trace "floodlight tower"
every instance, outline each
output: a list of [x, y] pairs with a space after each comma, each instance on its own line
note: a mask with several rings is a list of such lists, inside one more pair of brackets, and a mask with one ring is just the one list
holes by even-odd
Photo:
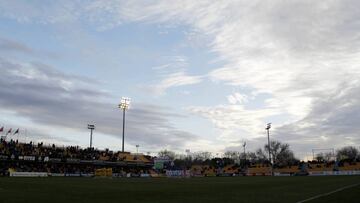
[[88, 124], [88, 129], [90, 129], [90, 150], [92, 147], [92, 140], [93, 130], [95, 129], [95, 125], [93, 124]]
[[141, 146], [138, 144], [136, 145], [137, 153], [138, 155], [138, 148]]
[[266, 128], [265, 129], [267, 130], [268, 142], [268, 147], [269, 159], [270, 165], [271, 163], [271, 154], [270, 143], [269, 132], [271, 127], [271, 123], [268, 123]]
[[190, 149], [186, 149], [185, 151], [188, 158], [189, 156], [190, 158]]
[[246, 142], [243, 143], [244, 153], [244, 159], [246, 165]]
[[122, 139], [122, 152], [124, 152], [124, 146], [125, 130], [125, 111], [129, 109], [130, 103], [130, 98], [126, 97], [122, 97], [121, 100], [120, 105], [119, 103], [118, 107], [123, 110], [123, 122]]

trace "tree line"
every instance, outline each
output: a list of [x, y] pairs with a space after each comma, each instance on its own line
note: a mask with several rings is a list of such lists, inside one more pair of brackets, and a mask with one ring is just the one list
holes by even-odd
[[[240, 166], [247, 166], [251, 164], [265, 164], [269, 165], [270, 163], [268, 155], [269, 149], [269, 145], [267, 144], [263, 147], [251, 152], [227, 151], [221, 156], [223, 157], [215, 156], [210, 152], [205, 151], [186, 154], [178, 154], [172, 151], [166, 149], [158, 152], [158, 157], [168, 157], [176, 166], [183, 167], [190, 167], [193, 165], [205, 165], [214, 166], [236, 164]], [[290, 145], [286, 143], [282, 143], [279, 141], [274, 140], [270, 142], [271, 164], [275, 167], [282, 167], [294, 165], [298, 165], [301, 161], [294, 156], [294, 152], [290, 149]], [[351, 162], [360, 161], [360, 155], [359, 150], [352, 146], [346, 146], [336, 151], [336, 154], [330, 153], [318, 153], [315, 158], [315, 161], [322, 162], [334, 161], [335, 159], [338, 161], [347, 161]]]

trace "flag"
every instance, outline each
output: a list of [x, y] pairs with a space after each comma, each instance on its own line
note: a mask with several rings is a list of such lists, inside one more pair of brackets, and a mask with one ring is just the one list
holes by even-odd
[[19, 132], [19, 127], [14, 133], [13, 135], [20, 133]]
[[6, 135], [11, 134], [12, 128], [10, 128], [7, 133]]
[[0, 130], [0, 132], [3, 132], [4, 128], [5, 127], [1, 127]]

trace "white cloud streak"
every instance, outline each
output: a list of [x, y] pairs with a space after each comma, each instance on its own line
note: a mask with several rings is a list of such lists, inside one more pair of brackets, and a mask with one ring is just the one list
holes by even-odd
[[150, 90], [157, 95], [159, 95], [164, 94], [167, 89], [182, 86], [196, 84], [201, 82], [202, 80], [202, 76], [192, 76], [188, 75], [184, 72], [178, 72], [167, 75], [166, 75], [164, 79], [159, 82], [161, 83], [151, 86], [150, 85]]

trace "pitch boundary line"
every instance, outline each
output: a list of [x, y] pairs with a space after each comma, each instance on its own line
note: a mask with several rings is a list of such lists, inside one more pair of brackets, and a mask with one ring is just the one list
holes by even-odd
[[354, 184], [342, 187], [332, 191], [325, 193], [314, 196], [307, 199], [296, 202], [297, 203], [302, 203], [306, 202], [322, 197], [327, 196], [333, 194], [337, 192], [343, 191], [343, 190], [355, 187], [360, 185], [360, 183], [355, 183], [357, 184]]

